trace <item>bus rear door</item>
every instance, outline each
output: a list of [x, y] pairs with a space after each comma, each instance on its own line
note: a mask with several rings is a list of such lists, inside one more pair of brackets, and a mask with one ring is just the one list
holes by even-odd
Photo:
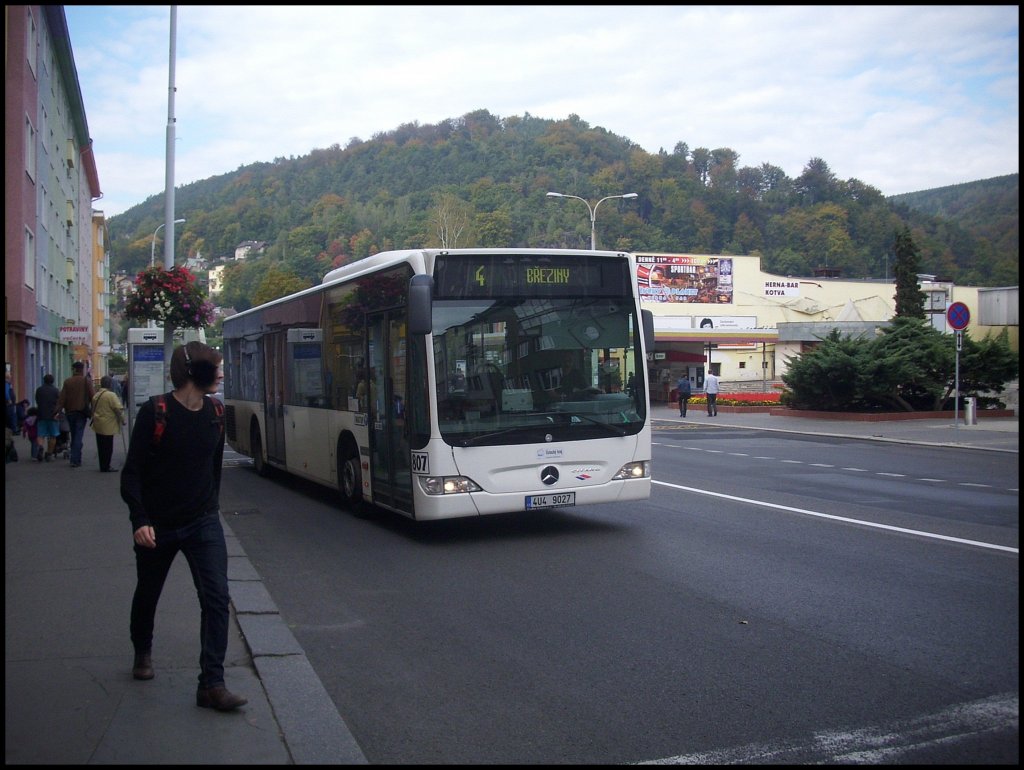
[[264, 380], [266, 399], [265, 425], [267, 434], [265, 438], [267, 458], [283, 465], [286, 461], [284, 424], [285, 416], [285, 385], [287, 372], [286, 335], [284, 330], [268, 333], [264, 338], [264, 353], [263, 358], [265, 363]]

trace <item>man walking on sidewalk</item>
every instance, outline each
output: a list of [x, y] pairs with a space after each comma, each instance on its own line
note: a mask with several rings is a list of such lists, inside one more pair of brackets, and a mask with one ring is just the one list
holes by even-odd
[[135, 421], [119, 490], [129, 508], [136, 560], [137, 583], [131, 607], [130, 633], [135, 653], [132, 676], [140, 681], [154, 678], [152, 648], [156, 609], [166, 578], [178, 551], [185, 554], [202, 609], [200, 670], [196, 701], [198, 706], [227, 712], [247, 703], [247, 698], [231, 693], [224, 684], [224, 661], [227, 650], [230, 600], [227, 573], [227, 549], [219, 512], [219, 497], [224, 446], [223, 414], [211, 398], [223, 379], [220, 352], [195, 340], [174, 350], [169, 364], [173, 391], [142, 403]]
[[680, 376], [677, 382], [677, 398], [679, 406], [679, 411], [680, 417], [687, 417], [687, 412], [688, 402], [692, 395], [691, 386], [688, 376], [684, 374]]
[[76, 361], [73, 365], [73, 374], [63, 382], [58, 401], [58, 412], [63, 409], [67, 417], [70, 428], [71, 439], [70, 448], [70, 466], [73, 468], [81, 466], [84, 432], [89, 419], [94, 390], [91, 380], [84, 375], [84, 362]]
[[707, 402], [707, 410], [708, 416], [717, 416], [717, 398], [719, 391], [719, 381], [718, 377], [709, 371], [705, 378], [705, 391]]

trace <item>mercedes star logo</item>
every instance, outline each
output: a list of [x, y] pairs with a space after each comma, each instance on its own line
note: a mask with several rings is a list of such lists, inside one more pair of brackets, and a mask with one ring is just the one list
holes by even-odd
[[559, 473], [557, 468], [553, 466], [546, 466], [541, 472], [541, 479], [542, 483], [549, 486], [555, 484], [559, 479]]

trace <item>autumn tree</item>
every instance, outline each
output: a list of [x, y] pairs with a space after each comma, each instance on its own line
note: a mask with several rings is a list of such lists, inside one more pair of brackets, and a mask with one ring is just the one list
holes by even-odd
[[469, 205], [452, 193], [443, 193], [439, 197], [430, 215], [430, 224], [440, 243], [441, 248], [456, 248], [458, 240], [469, 223], [470, 217]]
[[310, 287], [312, 283], [297, 276], [287, 267], [280, 265], [272, 265], [267, 271], [258, 285], [253, 296], [253, 304], [259, 305]]
[[238, 311], [246, 310], [253, 306], [253, 297], [257, 287], [264, 274], [267, 261], [264, 257], [256, 260], [248, 260], [231, 264], [225, 268], [223, 278], [223, 288], [218, 298], [220, 305], [224, 307], [231, 307]]

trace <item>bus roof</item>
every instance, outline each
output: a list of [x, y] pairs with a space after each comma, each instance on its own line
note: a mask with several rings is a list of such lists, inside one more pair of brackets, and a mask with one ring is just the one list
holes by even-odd
[[446, 255], [512, 255], [541, 254], [554, 256], [585, 255], [611, 258], [629, 256], [627, 252], [576, 249], [528, 248], [425, 248], [384, 251], [338, 267], [326, 273], [321, 283], [295, 293], [269, 301], [263, 304], [240, 312], [225, 319], [225, 325], [234, 325], [235, 319], [240, 320], [254, 313], [283, 302], [293, 300], [304, 295], [321, 291], [327, 285], [354, 278], [377, 269], [405, 263], [411, 264], [416, 272], [424, 273], [432, 266], [437, 256]]
[[405, 261], [416, 255], [420, 255], [428, 265], [439, 255], [469, 255], [528, 254], [573, 255], [582, 253], [599, 256], [625, 256], [624, 252], [583, 250], [577, 249], [522, 248], [490, 248], [455, 248], [449, 249], [437, 248], [396, 250], [379, 253], [336, 268], [325, 275], [322, 284], [326, 284], [361, 273], [367, 268]]

